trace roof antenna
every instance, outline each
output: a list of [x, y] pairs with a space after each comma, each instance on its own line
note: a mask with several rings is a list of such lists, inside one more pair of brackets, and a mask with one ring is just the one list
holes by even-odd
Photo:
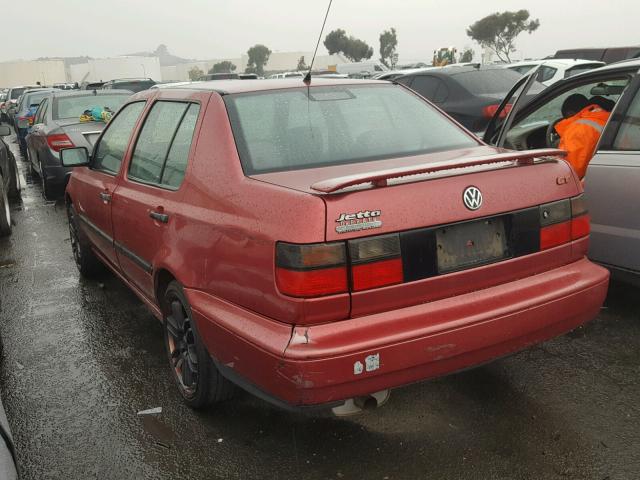
[[315, 50], [309, 68], [309, 70], [303, 80], [303, 81], [308, 87], [311, 83], [311, 73], [317, 52], [319, 45], [325, 26], [331, 7], [333, 0], [329, 0], [329, 2], [327, 10], [322, 27], [320, 32]]

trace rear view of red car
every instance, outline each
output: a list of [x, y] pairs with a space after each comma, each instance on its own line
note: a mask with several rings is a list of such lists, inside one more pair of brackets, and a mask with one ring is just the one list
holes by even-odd
[[297, 79], [277, 81], [217, 81], [142, 92], [132, 97], [107, 126], [90, 155], [83, 149], [62, 150], [63, 164], [76, 166], [66, 192], [73, 252], [80, 271], [89, 276], [103, 262], [145, 302], [163, 324], [168, 357], [176, 384], [187, 403], [198, 408], [229, 397], [234, 383], [283, 407], [336, 406], [354, 398], [363, 406], [386, 390], [477, 365], [567, 332], [597, 316], [607, 290], [608, 272], [586, 260], [590, 224], [579, 181], [556, 150], [514, 153], [486, 146], [433, 106], [404, 87], [383, 82], [314, 79], [310, 87]]

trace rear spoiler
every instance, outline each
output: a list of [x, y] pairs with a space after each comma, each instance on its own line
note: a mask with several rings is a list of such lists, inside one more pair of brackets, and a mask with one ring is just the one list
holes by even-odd
[[538, 149], [518, 152], [514, 151], [464, 159], [452, 160], [407, 167], [403, 167], [345, 176], [320, 181], [313, 184], [310, 188], [316, 191], [324, 193], [332, 193], [348, 187], [365, 183], [371, 183], [377, 187], [387, 186], [387, 180], [408, 176], [432, 173], [439, 171], [512, 161], [516, 161], [518, 165], [532, 165], [536, 158], [553, 156], [558, 157], [565, 157], [567, 152], [557, 149]]

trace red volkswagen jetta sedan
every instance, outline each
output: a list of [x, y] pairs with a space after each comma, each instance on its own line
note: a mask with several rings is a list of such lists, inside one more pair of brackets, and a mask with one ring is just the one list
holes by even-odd
[[81, 274], [94, 274], [99, 263], [105, 264], [142, 299], [163, 325], [168, 358], [180, 393], [191, 407], [202, 407], [230, 396], [234, 383], [283, 407], [336, 406], [393, 388], [474, 366], [562, 334], [597, 316], [608, 286], [608, 271], [587, 261], [589, 221], [579, 180], [557, 150], [514, 152], [490, 148], [421, 97], [399, 85], [384, 82], [316, 79], [308, 87], [299, 79], [275, 81], [216, 81], [142, 92], [132, 97], [109, 123], [90, 154], [82, 148], [62, 150], [64, 165], [75, 166], [66, 194], [73, 253]]

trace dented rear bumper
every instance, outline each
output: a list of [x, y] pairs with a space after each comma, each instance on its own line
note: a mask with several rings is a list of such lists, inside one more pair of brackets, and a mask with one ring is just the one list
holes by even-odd
[[284, 406], [306, 406], [338, 403], [342, 400], [443, 375], [484, 363], [562, 334], [594, 318], [606, 297], [609, 275], [607, 270], [583, 259], [565, 266], [509, 283], [446, 299], [328, 324], [294, 327], [262, 317], [199, 291], [186, 290], [201, 335], [224, 373], [253, 392]]

